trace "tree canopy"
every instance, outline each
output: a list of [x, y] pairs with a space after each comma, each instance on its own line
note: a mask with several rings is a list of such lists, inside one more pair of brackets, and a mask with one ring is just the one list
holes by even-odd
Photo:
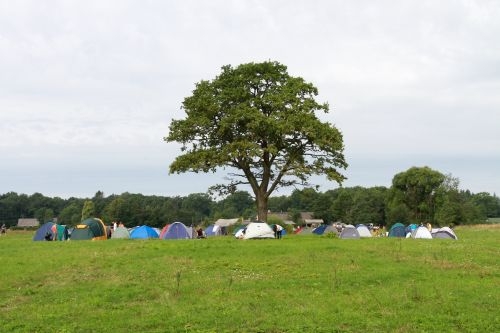
[[266, 220], [268, 198], [278, 187], [297, 186], [309, 186], [308, 179], [313, 175], [324, 175], [330, 180], [341, 184], [345, 177], [338, 171], [347, 167], [343, 152], [343, 140], [341, 132], [328, 122], [323, 122], [316, 116], [316, 112], [328, 112], [329, 104], [316, 102], [317, 88], [300, 77], [293, 77], [288, 74], [287, 67], [277, 62], [268, 62], [242, 64], [235, 68], [229, 65], [223, 66], [221, 74], [211, 81], [203, 80], [197, 83], [192, 95], [184, 99], [182, 106], [186, 114], [185, 119], [171, 120], [169, 135], [164, 139], [168, 142], [178, 142], [182, 144], [182, 154], [178, 156], [170, 166], [170, 173], [197, 172], [214, 172], [220, 168], [230, 168], [228, 175], [229, 184], [216, 184], [211, 188], [225, 194], [234, 192], [238, 185], [246, 184], [251, 187], [256, 200], [259, 219]]
[[397, 174], [393, 177], [388, 208], [390, 212], [389, 214], [393, 219], [406, 220], [413, 223], [434, 222], [434, 216], [436, 208], [436, 200], [440, 192], [438, 191], [445, 182], [446, 176], [439, 172], [428, 167], [413, 167], [405, 171]]

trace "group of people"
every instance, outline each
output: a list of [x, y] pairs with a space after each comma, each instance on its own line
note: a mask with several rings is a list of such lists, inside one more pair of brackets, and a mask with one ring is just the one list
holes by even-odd
[[114, 221], [112, 224], [112, 226], [107, 226], [106, 229], [107, 238], [109, 239], [111, 238], [113, 233], [115, 232], [118, 227], [125, 227], [123, 223], [122, 222], [118, 222]]
[[121, 221], [119, 222], [114, 221], [112, 226], [112, 230], [114, 231], [118, 228], [116, 227], [124, 227], [123, 221], [122, 223]]

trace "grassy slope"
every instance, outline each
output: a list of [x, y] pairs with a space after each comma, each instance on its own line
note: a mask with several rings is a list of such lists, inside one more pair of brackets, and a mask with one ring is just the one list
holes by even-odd
[[0, 293], [0, 321], [4, 332], [312, 332], [499, 332], [500, 286], [499, 243], [500, 227], [458, 228], [459, 241], [396, 239], [383, 238], [356, 240], [343, 240], [314, 236], [289, 236], [281, 240], [242, 241], [230, 238], [178, 241], [151, 240], [147, 241], [117, 240], [109, 241], [31, 242], [31, 234], [11, 233], [0, 239], [1, 278]]

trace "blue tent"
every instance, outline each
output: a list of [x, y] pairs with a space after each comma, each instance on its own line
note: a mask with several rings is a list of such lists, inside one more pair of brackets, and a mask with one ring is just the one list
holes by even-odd
[[411, 224], [407, 226], [405, 230], [406, 233], [411, 233], [417, 229], [418, 227], [418, 225], [416, 224]]
[[50, 240], [54, 239], [53, 238], [52, 227], [54, 224], [53, 222], [48, 222], [39, 227], [39, 228], [36, 232], [33, 238], [33, 241], [46, 241], [47, 239], [45, 238], [48, 232], [50, 235]]
[[192, 238], [192, 236], [190, 230], [181, 222], [175, 222], [170, 225], [168, 229], [164, 234], [162, 238], [163, 239], [188, 239]]
[[144, 225], [134, 229], [130, 234], [130, 238], [133, 239], [144, 239], [155, 238], [159, 238], [158, 233], [152, 228], [148, 226]]
[[404, 238], [406, 236], [406, 232], [405, 227], [402, 223], [396, 223], [390, 228], [388, 236], [391, 237], [400, 237]]
[[322, 235], [327, 227], [327, 225], [325, 224], [323, 224], [313, 230], [313, 233], [318, 235]]
[[221, 227], [214, 225], [210, 225], [205, 229], [205, 233], [207, 237], [212, 236], [220, 236], [222, 235], [222, 231]]

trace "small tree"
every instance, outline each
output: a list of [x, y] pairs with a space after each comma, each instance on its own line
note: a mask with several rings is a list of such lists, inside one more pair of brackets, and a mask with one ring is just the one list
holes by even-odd
[[310, 175], [324, 175], [330, 180], [340, 184], [345, 178], [338, 170], [347, 167], [343, 154], [343, 141], [341, 133], [330, 123], [320, 121], [316, 116], [316, 112], [328, 112], [328, 104], [319, 104], [314, 98], [318, 92], [316, 88], [299, 77], [293, 77], [288, 74], [286, 67], [278, 62], [269, 62], [243, 64], [235, 68], [229, 65], [222, 67], [222, 73], [211, 81], [202, 81], [197, 83], [192, 95], [184, 99], [183, 108], [186, 113], [186, 119], [172, 120], [169, 135], [164, 139], [168, 142], [178, 142], [182, 144], [182, 155], [178, 156], [170, 166], [170, 173], [195, 172], [214, 172], [219, 168], [228, 167], [235, 171], [228, 174], [229, 183], [214, 185], [211, 190], [224, 194], [234, 193], [239, 185], [245, 184], [251, 187], [256, 201], [259, 220], [267, 221], [267, 200], [278, 187], [297, 186], [307, 186]]
[[95, 207], [93, 201], [87, 200], [84, 203], [82, 210], [81, 221], [84, 221], [85, 219], [93, 217], [95, 214]]
[[71, 225], [75, 225], [79, 223], [81, 221], [82, 213], [82, 209], [81, 207], [78, 203], [74, 202], [64, 208], [59, 215], [58, 220], [61, 224]]

